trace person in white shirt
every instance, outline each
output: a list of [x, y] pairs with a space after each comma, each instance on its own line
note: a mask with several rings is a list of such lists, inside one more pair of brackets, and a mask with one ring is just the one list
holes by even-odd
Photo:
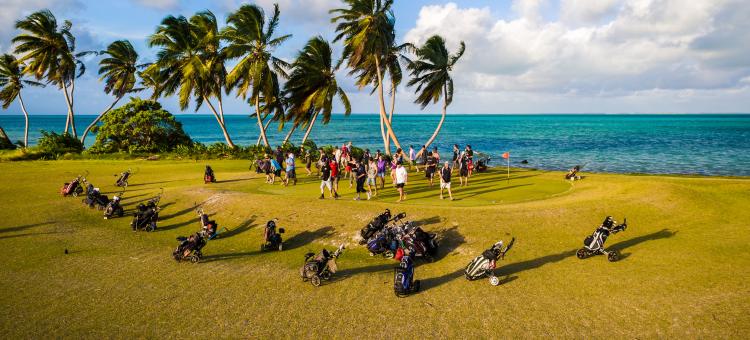
[[396, 201], [399, 202], [406, 200], [406, 193], [404, 192], [404, 188], [407, 183], [408, 173], [406, 169], [403, 165], [402, 162], [398, 162], [397, 167], [395, 172], [396, 182], [396, 187], [399, 193], [399, 199]]

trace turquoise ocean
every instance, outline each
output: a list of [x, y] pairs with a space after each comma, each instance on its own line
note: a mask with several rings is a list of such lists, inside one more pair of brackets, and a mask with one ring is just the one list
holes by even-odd
[[[449, 156], [452, 144], [471, 145], [475, 150], [492, 156], [491, 166], [506, 165], [499, 155], [508, 150], [511, 155], [511, 165], [557, 170], [566, 169], [578, 164], [585, 164], [585, 170], [597, 172], [750, 176], [750, 114], [621, 114], [617, 115], [581, 114], [493, 115], [449, 114], [435, 144], [444, 158]], [[375, 151], [383, 148], [378, 116], [371, 114], [354, 114], [349, 116], [335, 115], [327, 125], [317, 122], [310, 136], [318, 145], [338, 145], [350, 141], [357, 146]], [[404, 149], [412, 144], [416, 149], [430, 137], [440, 119], [438, 115], [418, 114], [414, 115], [398, 114], [394, 117], [394, 128]], [[176, 116], [187, 133], [195, 140], [206, 144], [224, 141], [213, 115], [183, 114]], [[256, 144], [258, 131], [255, 120], [243, 115], [227, 115], [226, 120], [229, 131], [235, 143], [242, 145]], [[39, 136], [39, 130], [62, 131], [66, 117], [59, 115], [36, 115], [30, 117], [30, 140], [33, 144]], [[0, 115], [0, 124], [14, 141], [23, 139], [23, 116]], [[269, 139], [272, 144], [279, 144], [286, 133], [272, 124], [269, 128]], [[77, 116], [76, 124], [80, 134], [95, 116]], [[304, 131], [296, 131], [290, 141], [298, 145]], [[94, 142], [93, 136], [88, 139], [87, 144]], [[529, 164], [520, 164], [525, 159]]]

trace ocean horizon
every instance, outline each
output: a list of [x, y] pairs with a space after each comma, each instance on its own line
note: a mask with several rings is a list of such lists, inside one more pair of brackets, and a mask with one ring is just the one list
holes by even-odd
[[[633, 113], [611, 114], [578, 113], [574, 114], [477, 114], [449, 114], [434, 144], [444, 159], [450, 156], [452, 144], [471, 145], [474, 150], [490, 155], [493, 159], [491, 165], [499, 166], [506, 163], [498, 156], [507, 151], [511, 152], [511, 166], [521, 166], [552, 170], [564, 170], [578, 164], [585, 165], [584, 170], [598, 172], [664, 174], [689, 174], [735, 176], [750, 176], [750, 113], [707, 114], [641, 114]], [[327, 126], [319, 119], [309, 137], [319, 145], [338, 145], [351, 141], [357, 146], [375, 151], [383, 147], [377, 114], [359, 114], [347, 116], [335, 113]], [[413, 145], [417, 149], [430, 137], [441, 116], [436, 114], [395, 114], [394, 127], [403, 148]], [[193, 140], [206, 144], [224, 141], [212, 114], [176, 114], [176, 118]], [[226, 115], [227, 127], [234, 142], [239, 145], [254, 145], [259, 137], [256, 121], [243, 114]], [[40, 135], [40, 130], [61, 131], [65, 122], [65, 115], [31, 115], [30, 120], [30, 144], [35, 144]], [[0, 115], [0, 123], [13, 141], [23, 139], [23, 115]], [[288, 131], [289, 124], [283, 132], [273, 123], [268, 130], [269, 142], [273, 145], [280, 144]], [[95, 115], [78, 115], [75, 121], [80, 134], [93, 119]], [[297, 146], [304, 133], [304, 128], [294, 132], [290, 141]], [[90, 135], [86, 145], [94, 143], [95, 135]]]

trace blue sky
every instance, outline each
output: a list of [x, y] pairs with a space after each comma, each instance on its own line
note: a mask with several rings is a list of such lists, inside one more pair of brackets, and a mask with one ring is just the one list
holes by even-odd
[[[450, 113], [602, 113], [747, 112], [750, 105], [750, 41], [750, 4], [741, 0], [521, 0], [506, 1], [472, 0], [441, 1], [433, 0], [396, 0], [394, 8], [399, 40], [421, 43], [434, 34], [444, 35], [453, 50], [462, 39], [467, 45], [467, 51], [454, 72], [456, 92]], [[11, 51], [10, 40], [15, 33], [13, 22], [36, 10], [49, 7], [59, 18], [73, 21], [80, 49], [100, 50], [116, 39], [128, 39], [135, 45], [144, 62], [152, 60], [155, 51], [147, 48], [144, 40], [167, 14], [189, 15], [208, 8], [221, 19], [245, 1], [235, 0], [129, 0], [107, 1], [67, 0], [1, 0], [4, 10], [0, 15], [0, 52]], [[310, 37], [319, 34], [329, 39], [334, 36], [328, 10], [340, 6], [339, 0], [256, 0], [258, 4], [270, 11], [273, 3], [278, 2], [282, 11], [279, 32], [293, 34], [293, 38], [275, 52], [278, 56], [290, 60]], [[76, 93], [76, 111], [80, 114], [97, 114], [113, 99], [104, 94], [96, 73], [98, 58], [88, 60], [88, 72], [79, 82]], [[62, 93], [53, 88], [26, 90], [25, 96], [30, 114], [65, 114]], [[377, 103], [367, 90], [358, 91], [345, 72], [339, 72], [339, 80], [348, 91], [355, 113], [370, 113], [377, 111]], [[401, 86], [397, 99], [397, 113], [439, 113], [440, 106], [431, 106], [423, 110], [413, 103], [412, 89]], [[246, 115], [250, 108], [238, 98], [226, 102], [225, 112]], [[173, 97], [161, 100], [173, 113], [179, 113]], [[21, 109], [14, 105], [0, 114], [19, 114]]]

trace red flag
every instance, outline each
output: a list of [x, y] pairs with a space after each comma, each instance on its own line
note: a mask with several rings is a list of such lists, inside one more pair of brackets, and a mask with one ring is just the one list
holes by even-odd
[[510, 155], [509, 152], [506, 152], [502, 154], [502, 158], [507, 159], [508, 159]]

